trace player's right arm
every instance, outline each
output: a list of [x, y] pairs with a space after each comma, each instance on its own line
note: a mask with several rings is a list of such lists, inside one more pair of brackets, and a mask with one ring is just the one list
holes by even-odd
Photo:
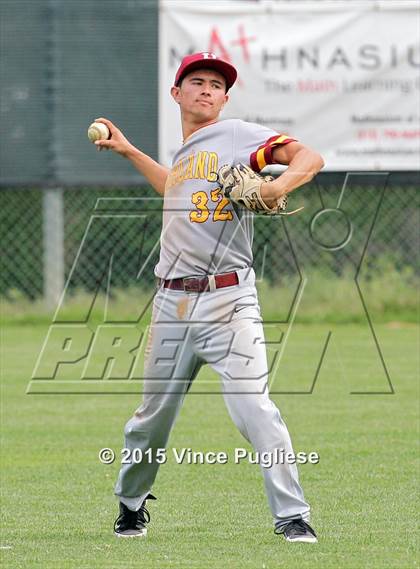
[[110, 121], [104, 118], [99, 118], [94, 121], [104, 123], [108, 128], [110, 132], [110, 138], [107, 140], [99, 140], [95, 142], [99, 150], [105, 148], [110, 149], [124, 157], [130, 160], [133, 165], [149, 182], [158, 193], [163, 196], [165, 191], [166, 180], [169, 173], [169, 169], [163, 166], [141, 151], [128, 141], [121, 131]]

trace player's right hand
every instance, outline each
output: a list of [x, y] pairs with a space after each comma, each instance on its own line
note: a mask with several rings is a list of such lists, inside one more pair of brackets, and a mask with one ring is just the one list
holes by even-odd
[[99, 140], [95, 142], [98, 150], [106, 149], [110, 149], [119, 154], [123, 156], [127, 155], [130, 149], [134, 148], [133, 146], [118, 128], [109, 120], [102, 117], [95, 119], [95, 122], [101, 122], [105, 124], [108, 128], [110, 132], [110, 138], [107, 140]]

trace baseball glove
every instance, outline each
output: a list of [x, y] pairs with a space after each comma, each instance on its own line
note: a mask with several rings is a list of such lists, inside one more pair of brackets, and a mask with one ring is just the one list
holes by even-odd
[[262, 199], [260, 190], [263, 183], [275, 180], [272, 176], [263, 176], [253, 171], [249, 166], [242, 164], [238, 164], [235, 166], [223, 165], [218, 172], [218, 182], [225, 196], [235, 203], [243, 206], [254, 213], [259, 213], [267, 215], [290, 215], [304, 208], [300, 208], [290, 212], [286, 212], [287, 202], [287, 196], [284, 196], [278, 200], [277, 207], [269, 208]]

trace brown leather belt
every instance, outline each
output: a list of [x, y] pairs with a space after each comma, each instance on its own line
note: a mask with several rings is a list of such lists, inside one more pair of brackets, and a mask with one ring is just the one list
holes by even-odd
[[175, 290], [182, 290], [186, 292], [203, 292], [212, 291], [220, 288], [237, 285], [239, 284], [239, 279], [236, 272], [235, 272], [216, 275], [210, 275], [203, 277], [188, 277], [169, 280], [162, 280], [159, 282], [163, 283], [163, 287]]

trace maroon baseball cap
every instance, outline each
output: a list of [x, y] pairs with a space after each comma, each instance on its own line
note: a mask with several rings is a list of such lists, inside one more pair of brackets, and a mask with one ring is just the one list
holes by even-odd
[[199, 52], [184, 57], [176, 74], [174, 85], [178, 86], [181, 81], [186, 75], [195, 70], [204, 68], [213, 69], [223, 75], [226, 81], [226, 92], [232, 87], [236, 80], [237, 76], [237, 71], [231, 64], [222, 59], [218, 58], [215, 54], [208, 52]]

